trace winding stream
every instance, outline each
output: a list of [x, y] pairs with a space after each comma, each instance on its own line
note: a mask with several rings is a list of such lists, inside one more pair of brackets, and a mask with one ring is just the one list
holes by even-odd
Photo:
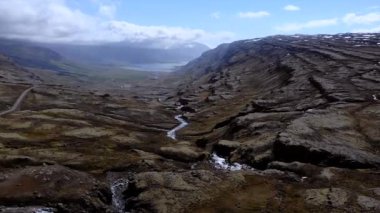
[[183, 119], [183, 115], [177, 115], [176, 114], [175, 119], [181, 123], [173, 129], [167, 132], [167, 137], [172, 138], [170, 139], [176, 140], [176, 132], [183, 128], [187, 126], [189, 124]]
[[[123, 193], [128, 187], [129, 183], [127, 179], [122, 178], [114, 181], [113, 180], [111, 184], [112, 200], [112, 205], [115, 212], [120, 213], [124, 213], [125, 211], [125, 200], [123, 194]], [[187, 126], [188, 124], [183, 117], [183, 115], [177, 115], [176, 114], [175, 119], [180, 122], [180, 124], [167, 132], [167, 137], [172, 138], [170, 139], [176, 140], [176, 132], [181, 129]]]
[[[111, 183], [112, 203], [114, 210], [118, 213], [125, 213], [125, 200], [123, 194], [124, 191], [128, 188], [129, 182], [127, 179], [122, 178], [116, 180]], [[229, 163], [226, 159], [219, 156], [215, 153], [212, 153], [211, 157], [210, 162], [215, 168], [224, 170], [233, 171], [246, 170], [250, 170], [254, 168], [243, 164], [235, 163]], [[176, 132], [183, 128], [185, 128], [188, 124], [181, 114], [175, 116], [175, 119], [180, 122], [180, 124], [167, 132], [167, 137], [172, 138], [170, 139], [176, 140]]]
[[[226, 159], [219, 156], [215, 153], [212, 153], [211, 157], [210, 162], [215, 168], [224, 170], [233, 171], [245, 170], [249, 170], [253, 169], [253, 168], [247, 165], [236, 163], [229, 163]], [[183, 128], [185, 128], [188, 124], [184, 118], [183, 120], [183, 115], [175, 115], [175, 119], [180, 122], [180, 124], [167, 132], [167, 137], [172, 138], [170, 139], [176, 140], [176, 132]], [[182, 106], [177, 107], [177, 110], [179, 110], [184, 106], [180, 105]]]

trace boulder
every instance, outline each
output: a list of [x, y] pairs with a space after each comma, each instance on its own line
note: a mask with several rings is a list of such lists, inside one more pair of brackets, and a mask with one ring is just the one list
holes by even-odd
[[241, 144], [239, 142], [235, 141], [223, 140], [221, 140], [215, 144], [214, 147], [215, 152], [219, 155], [225, 157], [230, 155], [230, 153], [237, 149]]
[[71, 212], [94, 211], [106, 211], [109, 207], [111, 199], [106, 185], [102, 184], [88, 174], [74, 170], [61, 166], [53, 165], [55, 166], [33, 166], [23, 169], [14, 170], [4, 174], [0, 182], [0, 203], [7, 206], [26, 206], [31, 203], [37, 206], [47, 206]]
[[283, 171], [288, 171], [293, 172], [301, 176], [307, 176], [312, 177], [316, 176], [321, 173], [322, 169], [321, 168], [311, 164], [307, 164], [298, 162], [294, 162], [288, 163], [275, 161], [268, 164], [268, 169], [275, 169]]
[[200, 149], [196, 147], [191, 146], [186, 143], [180, 142], [174, 146], [166, 147], [161, 147], [160, 150], [160, 154], [168, 158], [180, 161], [187, 162], [194, 162], [202, 160], [206, 158], [208, 154]]
[[376, 199], [369, 197], [361, 195], [359, 195], [357, 199], [358, 204], [365, 210], [368, 211], [372, 211], [376, 212], [380, 211], [380, 201]]
[[321, 165], [354, 168], [375, 168], [380, 166], [380, 157], [371, 152], [371, 145], [367, 142], [365, 137], [357, 130], [356, 120], [347, 113], [339, 111], [329, 111], [325, 110], [313, 113], [307, 113], [303, 116], [297, 119], [293, 120], [284, 132], [280, 133], [278, 138], [274, 144], [274, 155], [276, 160], [288, 162], [293, 161], [297, 161]]
[[189, 106], [183, 106], [179, 109], [184, 112], [194, 113], [197, 111], [195, 109]]
[[340, 207], [344, 206], [347, 202], [349, 198], [349, 194], [346, 190], [339, 188], [323, 188], [321, 189], [310, 189], [306, 190], [305, 194], [305, 198], [306, 202], [307, 203], [311, 205], [315, 205], [327, 207], [328, 206], [336, 207]]
[[206, 100], [208, 102], [214, 102], [219, 100], [222, 98], [219, 96], [208, 96]]
[[45, 162], [42, 162], [34, 158], [26, 156], [16, 155], [6, 155], [4, 156], [0, 156], [0, 167], [13, 168], [21, 167], [26, 166], [32, 166], [41, 165]]
[[268, 166], [266, 165], [273, 160], [273, 154], [272, 147], [273, 149], [273, 144], [276, 138], [276, 136], [270, 133], [264, 133], [256, 136], [247, 141], [244, 141], [241, 146], [240, 146], [234, 151], [231, 154], [230, 160], [233, 162], [241, 162], [249, 165], [255, 168], [260, 169], [264, 169]]
[[136, 211], [141, 212], [185, 212], [189, 211], [190, 207], [196, 206], [204, 202], [212, 200], [214, 196], [229, 189], [233, 189], [244, 184], [245, 178], [240, 173], [228, 174], [216, 174], [211, 171], [199, 170], [193, 170], [195, 171], [179, 172], [147, 172], [136, 174], [131, 182], [129, 183], [130, 185], [125, 193], [126, 199], [126, 210], [132, 212]]

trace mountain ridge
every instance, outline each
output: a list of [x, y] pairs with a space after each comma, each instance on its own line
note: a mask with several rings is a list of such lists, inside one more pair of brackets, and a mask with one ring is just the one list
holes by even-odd
[[168, 48], [156, 47], [143, 43], [119, 42], [100, 44], [69, 44], [41, 43], [22, 40], [0, 39], [0, 53], [5, 54], [21, 65], [29, 67], [55, 70], [60, 71], [65, 71], [64, 65], [76, 64], [84, 66], [88, 65], [111, 66], [126, 67], [138, 64], [173, 63], [184, 63], [197, 57], [202, 53], [210, 48], [200, 43], [185, 43], [174, 45]]

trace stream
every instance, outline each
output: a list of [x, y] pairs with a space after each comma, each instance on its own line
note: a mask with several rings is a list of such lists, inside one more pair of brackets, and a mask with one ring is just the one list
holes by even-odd
[[[112, 203], [114, 210], [118, 213], [124, 213], [125, 209], [125, 201], [123, 197], [123, 193], [128, 187], [128, 180], [122, 178], [112, 182], [111, 186], [112, 198]], [[214, 168], [224, 170], [230, 171], [249, 170], [254, 169], [246, 165], [237, 163], [229, 163], [226, 159], [219, 156], [215, 153], [212, 153], [211, 157], [210, 162], [214, 167]], [[180, 124], [167, 132], [167, 137], [172, 138], [170, 139], [176, 140], [176, 132], [186, 127], [189, 123], [184, 119], [182, 114], [180, 114], [175, 116], [175, 118]]]
[[127, 179], [122, 178], [114, 181], [113, 182], [111, 185], [112, 199], [112, 205], [115, 213], [124, 213], [125, 211], [125, 201], [123, 193], [128, 187], [129, 183]]
[[187, 126], [189, 124], [183, 119], [183, 115], [177, 115], [176, 114], [175, 119], [181, 123], [173, 129], [167, 132], [167, 137], [172, 138], [170, 139], [176, 140], [176, 132], [183, 128]]
[[[124, 213], [125, 211], [125, 200], [123, 194], [124, 191], [128, 188], [128, 184], [129, 184], [127, 179], [122, 178], [114, 181], [113, 180], [111, 184], [112, 200], [112, 205], [115, 212], [120, 213]], [[170, 139], [176, 140], [176, 132], [183, 128], [187, 126], [188, 124], [183, 117], [183, 115], [176, 115], [175, 118], [180, 124], [167, 132], [167, 137], [172, 138]]]
[[253, 168], [249, 166], [244, 164], [234, 163], [229, 163], [226, 159], [219, 156], [215, 153], [212, 153], [210, 163], [217, 169], [232, 171], [247, 170], [253, 170]]

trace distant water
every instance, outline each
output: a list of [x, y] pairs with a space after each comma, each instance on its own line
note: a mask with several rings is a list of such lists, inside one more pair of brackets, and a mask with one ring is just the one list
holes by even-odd
[[125, 66], [122, 68], [129, 69], [130, 69], [142, 71], [146, 71], [163, 72], [170, 72], [174, 71], [181, 66], [183, 66], [187, 64], [187, 62], [178, 62], [176, 63], [159, 63], [141, 64], [136, 64]]

